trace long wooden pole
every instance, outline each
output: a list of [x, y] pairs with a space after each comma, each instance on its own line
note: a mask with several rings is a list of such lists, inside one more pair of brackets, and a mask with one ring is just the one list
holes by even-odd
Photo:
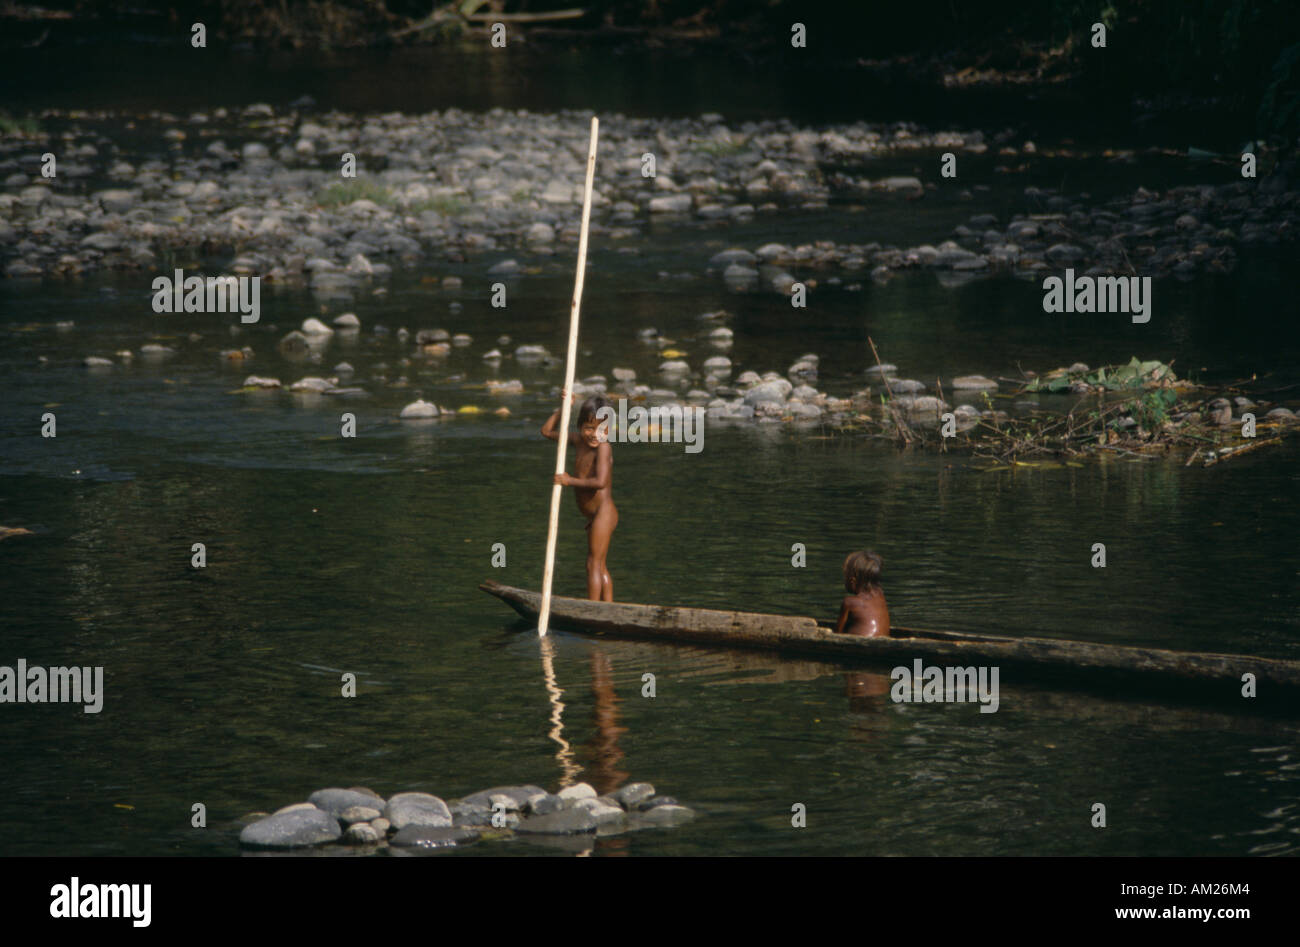
[[[563, 392], [555, 474], [564, 472], [569, 435], [568, 430], [575, 370], [581, 297], [584, 283], [587, 247], [597, 145], [598, 119], [593, 116], [587, 163], [575, 285], [572, 301], [565, 380]], [[539, 636], [546, 636], [548, 629], [559, 512], [563, 487], [555, 483], [552, 490], [541, 605], [538, 628]]]

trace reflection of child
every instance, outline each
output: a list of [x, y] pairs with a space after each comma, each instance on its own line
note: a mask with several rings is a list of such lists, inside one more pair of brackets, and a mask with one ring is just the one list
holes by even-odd
[[889, 613], [879, 581], [884, 560], [877, 554], [869, 551], [859, 551], [849, 554], [843, 565], [846, 592], [851, 593], [844, 598], [836, 628], [837, 632], [866, 637], [888, 637], [890, 633]]
[[[589, 600], [613, 602], [612, 581], [606, 565], [606, 558], [612, 534], [618, 522], [618, 512], [612, 499], [612, 449], [608, 439], [608, 423], [600, 420], [598, 413], [602, 407], [609, 407], [609, 401], [600, 395], [588, 398], [580, 407], [578, 417], [579, 433], [568, 433], [568, 442], [576, 447], [574, 468], [577, 476], [561, 473], [554, 476], [554, 483], [574, 487], [579, 509], [588, 520], [587, 588]], [[561, 411], [557, 408], [541, 429], [542, 436], [559, 441], [560, 433], [557, 429]]]

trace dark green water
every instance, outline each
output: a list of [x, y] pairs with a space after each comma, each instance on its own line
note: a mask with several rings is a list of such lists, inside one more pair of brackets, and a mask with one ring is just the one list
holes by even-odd
[[[603, 854], [1295, 854], [1300, 847], [1300, 753], [1294, 724], [1032, 688], [1006, 674], [996, 715], [967, 704], [893, 705], [886, 696], [848, 697], [844, 672], [822, 665], [556, 634], [549, 640], [564, 729], [554, 735], [540, 642], [505, 606], [475, 590], [482, 578], [538, 587], [553, 454], [538, 434], [562, 371], [503, 364], [496, 377], [523, 379], [525, 395], [495, 399], [478, 386], [492, 375], [478, 358], [503, 333], [562, 352], [573, 260], [519, 258], [544, 270], [518, 282], [506, 312], [487, 305], [485, 270], [501, 253], [400, 273], [387, 293], [323, 311], [307, 292], [264, 293], [262, 323], [233, 337], [225, 316], [154, 316], [148, 305], [148, 274], [64, 283], [0, 283], [0, 524], [32, 527], [39, 535], [0, 542], [0, 663], [104, 665], [107, 697], [98, 716], [67, 705], [0, 706], [0, 854], [234, 854], [239, 815], [277, 808], [328, 785], [431, 791], [450, 798], [494, 784], [588, 779], [602, 789], [644, 778], [701, 812], [693, 825], [598, 842]], [[709, 427], [701, 454], [672, 445], [616, 445], [615, 494], [622, 515], [609, 560], [619, 599], [835, 616], [844, 553], [868, 545], [882, 552], [895, 623], [1300, 658], [1299, 449], [1269, 449], [1210, 470], [1116, 459], [995, 473], [959, 457], [901, 453], [887, 444], [772, 426]], [[943, 199], [756, 219], [732, 230], [650, 228], [626, 256], [594, 243], [585, 299], [579, 376], [628, 365], [649, 381], [660, 358], [636, 340], [636, 329], [655, 325], [697, 364], [710, 354], [699, 313], [729, 309], [735, 370], [781, 371], [806, 350], [822, 356], [819, 388], [841, 396], [861, 388], [869, 333], [905, 377], [933, 377], [1157, 357], [1210, 382], [1260, 375], [1276, 388], [1300, 383], [1290, 257], [1255, 249], [1233, 275], [1159, 284], [1152, 323], [1136, 327], [1120, 316], [1044, 316], [1038, 286], [1009, 279], [946, 289], [925, 273], [855, 292], [819, 290], [805, 313], [775, 295], [732, 296], [702, 274], [707, 256], [726, 246], [812, 239], [934, 241], [972, 213], [1024, 211], [1018, 178], [969, 203]], [[290, 381], [323, 371], [282, 361], [273, 343], [307, 316], [360, 315], [363, 335], [332, 340], [322, 366], [349, 360], [367, 401], [231, 393], [250, 371]], [[440, 363], [397, 364], [410, 348], [370, 334], [374, 324], [471, 332], [476, 342]], [[580, 595], [585, 548], [581, 518], [565, 498], [556, 590]], [[180, 350], [171, 361], [87, 373], [79, 361], [161, 339]], [[393, 420], [417, 395], [486, 411], [422, 425]], [[463, 91], [460, 105], [565, 106], [562, 84], [535, 101], [505, 76], [499, 102]], [[642, 105], [651, 114], [713, 108], [696, 89], [676, 89]], [[1140, 183], [1081, 163], [1069, 179], [1100, 194]], [[282, 99], [225, 82], [208, 102]], [[155, 95], [143, 71], [102, 96]], [[432, 291], [417, 276], [462, 274], [463, 292]], [[1195, 179], [1194, 168], [1145, 169], [1149, 182]], [[410, 380], [400, 391], [372, 381], [381, 362]], [[216, 353], [248, 343], [253, 363], [229, 368]], [[523, 842], [469, 849], [482, 854], [547, 852]], [[337, 437], [343, 410], [357, 414], [359, 438]], [[58, 438], [39, 437], [41, 413], [57, 413]], [[339, 697], [342, 672], [357, 674], [359, 697]], [[1092, 543], [1107, 544], [1108, 568], [1089, 567]], [[208, 568], [189, 567], [193, 542], [207, 544]], [[209, 829], [190, 828], [191, 805], [207, 806]], [[1090, 827], [1093, 803], [1107, 805], [1109, 828]], [[492, 544], [506, 544], [508, 568], [491, 568]], [[807, 805], [808, 828], [790, 827], [793, 804]], [[791, 544], [807, 545], [807, 568], [791, 567]], [[657, 697], [640, 696], [644, 673], [657, 675]], [[799, 114], [785, 98], [758, 111]]]
[[[39, 527], [39, 536], [0, 544], [5, 663], [104, 665], [107, 701], [99, 716], [66, 705], [6, 706], [0, 718], [5, 790], [0, 820], [5, 853], [234, 853], [232, 819], [337, 784], [460, 795], [502, 781], [558, 785], [562, 775], [537, 639], [475, 585], [485, 577], [538, 587], [552, 454], [537, 433], [561, 371], [503, 365], [499, 375], [526, 381], [509, 418], [469, 415], [418, 426], [391, 420], [417, 390], [445, 404], [493, 406], [477, 356], [501, 331], [561, 348], [566, 281], [538, 276], [505, 314], [466, 293], [463, 313], [445, 314], [445, 295], [400, 279], [388, 296], [355, 304], [365, 323], [468, 330], [477, 340], [439, 366], [409, 368], [410, 390], [366, 384], [375, 363], [401, 357], [396, 339], [333, 343], [325, 365], [345, 356], [374, 397], [345, 406], [358, 415], [360, 438], [340, 440], [336, 400], [230, 393], [249, 370], [291, 379], [309, 371], [280, 361], [273, 332], [318, 311], [308, 296], [278, 295], [241, 339], [258, 352], [252, 366], [226, 370], [215, 355], [232, 340], [223, 316], [155, 316], [130, 282], [3, 289], [1, 522]], [[1228, 854], [1296, 851], [1300, 770], [1292, 725], [1029, 689], [1003, 676], [1000, 712], [982, 716], [972, 705], [894, 705], [885, 697], [849, 698], [835, 668], [557, 634], [552, 640], [564, 729], [579, 776], [605, 786], [646, 778], [703, 812], [691, 827], [600, 843], [611, 852]], [[610, 559], [619, 599], [834, 616], [843, 553], [868, 544], [884, 552], [890, 604], [897, 623], [1300, 657], [1295, 448], [1265, 452], [1212, 470], [1184, 469], [1179, 461], [1108, 461], [995, 474], [968, 462], [776, 426], [712, 428], [696, 456], [675, 445], [618, 445], [614, 487], [622, 516]], [[1168, 286], [1184, 300], [1141, 344], [1134, 325], [1024, 319], [1039, 290], [1019, 281], [941, 290], [928, 275], [822, 299], [812, 313], [790, 316], [779, 297], [727, 297], [699, 283], [664, 293], [651, 278], [615, 273], [610, 255], [595, 255], [579, 374], [630, 364], [646, 376], [659, 359], [634, 339], [639, 325], [657, 324], [697, 361], [707, 354], [694, 315], [726, 304], [734, 313], [736, 370], [782, 368], [805, 349], [823, 353], [822, 389], [853, 391], [868, 330], [894, 361], [918, 375], [1178, 352], [1234, 372], [1280, 364], [1267, 298], [1280, 299], [1282, 270], [1261, 264], [1221, 291], [1252, 302], [1224, 327], [1213, 288]], [[179, 334], [172, 362], [89, 374], [76, 359]], [[558, 591], [582, 593], [581, 518], [565, 499]], [[38, 416], [54, 404], [58, 438], [38, 437]], [[1089, 828], [1090, 806], [1107, 803], [1111, 828]], [[211, 829], [188, 827], [193, 802], [208, 806]], [[207, 570], [188, 567], [192, 542], [208, 545]], [[339, 697], [341, 672], [357, 674], [359, 697]], [[1090, 545], [1107, 543], [1109, 567], [1089, 567]], [[808, 805], [809, 828], [790, 829], [790, 806]], [[640, 697], [643, 673], [657, 675], [658, 697]], [[807, 568], [790, 566], [794, 542], [807, 544]], [[507, 545], [508, 568], [490, 568], [496, 542]], [[678, 264], [699, 262], [682, 236]], [[490, 851], [535, 852], [522, 843]]]

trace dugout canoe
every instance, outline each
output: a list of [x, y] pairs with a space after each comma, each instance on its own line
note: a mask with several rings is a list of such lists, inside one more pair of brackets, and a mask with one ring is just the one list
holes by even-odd
[[[1137, 698], [1192, 697], [1249, 711], [1279, 712], [1300, 716], [1300, 662], [1238, 655], [1186, 652], [1046, 638], [1018, 637], [893, 627], [889, 638], [865, 638], [838, 634], [809, 617], [623, 603], [604, 603], [553, 595], [551, 605], [552, 625], [561, 629], [635, 639], [684, 643], [698, 646], [754, 649], [854, 666], [911, 666], [915, 659], [938, 666], [999, 666], [1002, 685], [1047, 684]], [[521, 616], [535, 621], [540, 609], [540, 593], [487, 580], [479, 588], [507, 603]], [[1242, 695], [1244, 674], [1254, 675], [1256, 697]]]

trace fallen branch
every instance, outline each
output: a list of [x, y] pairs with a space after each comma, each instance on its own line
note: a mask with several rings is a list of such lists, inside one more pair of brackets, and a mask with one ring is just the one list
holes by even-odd
[[881, 376], [888, 394], [890, 403], [888, 409], [895, 422], [900, 437], [907, 445], [913, 443], [914, 437], [910, 429], [902, 419], [898, 411], [893, 404], [894, 400], [888, 378], [873, 341], [869, 335], [868, 340], [877, 364], [881, 371]]
[[1281, 443], [1282, 437], [1276, 437], [1234, 447], [1221, 449], [1217, 451], [1207, 451], [1203, 466], [1208, 467], [1264, 446], [1268, 446]]

